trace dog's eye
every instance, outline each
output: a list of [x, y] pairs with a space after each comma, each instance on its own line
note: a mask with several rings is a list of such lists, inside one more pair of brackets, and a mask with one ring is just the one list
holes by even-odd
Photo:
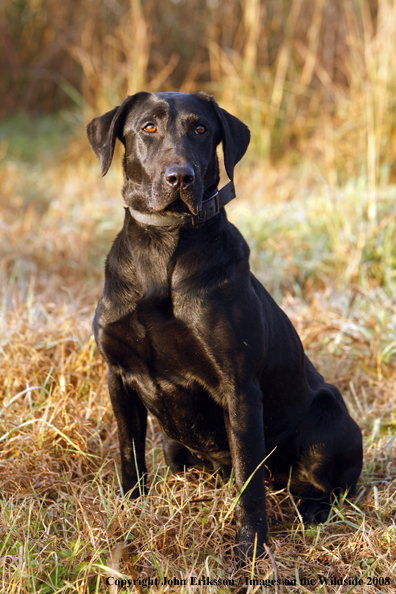
[[204, 125], [199, 125], [195, 128], [195, 132], [200, 135], [205, 133], [207, 129]]
[[157, 127], [154, 123], [150, 122], [151, 123], [146, 124], [143, 129], [144, 131], [149, 133], [152, 134], [156, 132], [157, 132]]

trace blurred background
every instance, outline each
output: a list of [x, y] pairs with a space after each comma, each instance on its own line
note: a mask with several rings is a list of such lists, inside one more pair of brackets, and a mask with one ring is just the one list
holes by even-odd
[[[0, 9], [0, 232], [2, 236], [0, 259], [0, 282], [4, 328], [9, 332], [9, 312], [29, 313], [37, 322], [59, 304], [75, 312], [80, 301], [88, 304], [88, 323], [102, 286], [104, 258], [122, 223], [120, 149], [106, 178], [100, 178], [98, 163], [92, 154], [85, 135], [85, 124], [139, 90], [194, 92], [201, 89], [214, 95], [221, 105], [249, 125], [253, 140], [235, 175], [238, 197], [227, 209], [250, 243], [252, 268], [278, 301], [293, 299], [309, 305], [322, 294], [328, 304], [356, 303], [356, 294], [367, 293], [364, 299], [378, 308], [382, 298], [373, 296], [377, 290], [384, 299], [395, 294], [396, 284], [396, 59], [396, 0], [163, 0], [159, 3], [152, 0], [3, 0]], [[382, 332], [388, 359], [396, 350], [396, 317], [393, 309]], [[368, 312], [365, 304], [357, 315]]]
[[207, 91], [249, 123], [252, 130], [254, 152], [263, 158], [301, 160], [303, 156], [323, 160], [333, 176], [344, 181], [352, 176], [366, 175], [371, 185], [396, 175], [395, 163], [396, 31], [394, 0], [190, 0], [71, 0], [65, 3], [54, 0], [3, 0], [0, 9], [0, 53], [1, 117], [22, 112], [29, 114], [54, 114], [67, 110], [87, 119], [116, 105], [127, 95], [143, 89], [150, 91]]
[[[214, 95], [221, 105], [249, 125], [253, 140], [236, 174], [238, 197], [228, 208], [230, 218], [238, 224], [250, 244], [252, 267], [278, 301], [295, 297], [307, 303], [329, 288], [353, 295], [360, 291], [383, 291], [386, 296], [394, 294], [396, 279], [395, 208], [396, 146], [396, 0], [163, 0], [159, 3], [152, 0], [3, 0], [0, 9], [0, 195], [2, 239], [0, 277], [4, 313], [34, 303], [50, 310], [57, 302], [75, 307], [80, 294], [93, 307], [101, 288], [104, 257], [122, 221], [120, 150], [108, 175], [101, 180], [98, 165], [86, 141], [85, 127], [90, 119], [116, 106], [128, 95], [141, 90], [194, 92], [201, 89]], [[395, 350], [392, 332], [390, 352]]]

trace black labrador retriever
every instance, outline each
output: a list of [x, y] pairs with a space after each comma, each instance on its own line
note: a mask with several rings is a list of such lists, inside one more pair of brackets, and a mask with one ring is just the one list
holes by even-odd
[[250, 130], [239, 120], [224, 110], [208, 94], [152, 93], [141, 92], [127, 98], [121, 105], [87, 124], [88, 140], [105, 176], [110, 166], [117, 137], [125, 146], [123, 196], [127, 205], [123, 227], [107, 257], [104, 289], [94, 317], [94, 331], [98, 347], [108, 366], [108, 381], [111, 400], [118, 426], [121, 455], [123, 491], [139, 497], [146, 474], [145, 449], [147, 411], [156, 418], [165, 436], [164, 451], [166, 462], [175, 473], [202, 460], [229, 473], [232, 466], [240, 498], [236, 508], [237, 540], [240, 558], [251, 554], [256, 534], [259, 553], [266, 539], [265, 468], [276, 489], [290, 484], [291, 493], [302, 500], [300, 510], [305, 521], [326, 521], [333, 492], [354, 491], [362, 468], [362, 438], [360, 429], [350, 416], [338, 388], [325, 382], [304, 353], [300, 339], [288, 318], [249, 270], [249, 248], [238, 230], [228, 221], [223, 205], [235, 196], [231, 182], [218, 192], [219, 170], [216, 148], [222, 141], [226, 172], [232, 181], [235, 164], [242, 158], [249, 144]]

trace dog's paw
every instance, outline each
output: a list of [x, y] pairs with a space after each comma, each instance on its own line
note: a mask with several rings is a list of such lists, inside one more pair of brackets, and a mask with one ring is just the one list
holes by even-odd
[[305, 500], [300, 503], [298, 508], [301, 515], [305, 524], [314, 524], [325, 523], [327, 520], [330, 512], [331, 506], [330, 502], [327, 500]]
[[130, 500], [137, 499], [142, 496], [146, 496], [148, 493], [148, 489], [145, 483], [145, 475], [137, 482], [126, 484], [123, 483], [123, 493], [126, 500]]
[[238, 566], [239, 568], [243, 568], [253, 560], [253, 557], [258, 558], [265, 554], [264, 548], [264, 544], [266, 540], [266, 533], [256, 533], [249, 529], [242, 529], [237, 531], [236, 542], [236, 546], [235, 550]]
[[128, 492], [127, 495], [129, 499], [136, 499], [142, 496], [146, 496], [148, 493], [148, 488], [145, 486], [141, 486], [133, 489]]

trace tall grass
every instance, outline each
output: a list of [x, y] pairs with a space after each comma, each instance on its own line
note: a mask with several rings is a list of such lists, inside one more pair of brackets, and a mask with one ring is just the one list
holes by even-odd
[[320, 173], [331, 183], [343, 183], [351, 177], [366, 176], [370, 195], [368, 218], [376, 220], [376, 186], [396, 176], [393, 154], [395, 150], [396, 42], [396, 6], [394, 0], [314, 0], [285, 0], [281, 2], [257, 0], [214, 0], [208, 3], [201, 0], [165, 0], [159, 4], [149, 0], [113, 0], [103, 3], [85, 0], [60, 4], [54, 0], [19, 1], [6, 0], [2, 3], [1, 82], [4, 91], [2, 108], [55, 109], [73, 104], [89, 117], [115, 105], [128, 94], [144, 89], [151, 91], [170, 90], [194, 91], [199, 89], [211, 92], [229, 109], [250, 123], [255, 152], [266, 158], [298, 162], [308, 158], [320, 164]]

